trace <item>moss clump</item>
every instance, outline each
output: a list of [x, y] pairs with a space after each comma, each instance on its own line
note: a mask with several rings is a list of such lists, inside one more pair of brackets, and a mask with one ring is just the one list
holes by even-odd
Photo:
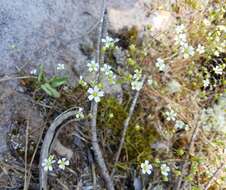
[[117, 100], [116, 99], [111, 97], [112, 98], [104, 98], [100, 103], [98, 111], [98, 117], [97, 124], [98, 128], [100, 128], [102, 132], [101, 135], [104, 140], [104, 143], [109, 145], [112, 151], [112, 152], [116, 152], [120, 141], [121, 132], [123, 128], [123, 123], [126, 117], [127, 117], [127, 113], [123, 106], [124, 105], [119, 104]]
[[[153, 126], [144, 121], [140, 121], [139, 119], [144, 112], [141, 105], [138, 105], [134, 114], [130, 122], [130, 125], [127, 132], [124, 148], [122, 151], [119, 164], [117, 162], [117, 167], [125, 170], [130, 167], [131, 164], [136, 164], [142, 162], [147, 159], [148, 160], [152, 160], [151, 147], [150, 145], [159, 137]], [[98, 114], [98, 118], [97, 125], [101, 132], [100, 136], [103, 146], [106, 146], [105, 151], [109, 152], [105, 155], [108, 155], [111, 161], [118, 149], [119, 144], [121, 139], [121, 135], [123, 128], [123, 123], [127, 116], [128, 115], [124, 105], [118, 103], [117, 99], [111, 98], [106, 98], [101, 101]], [[108, 151], [110, 147], [110, 151]]]

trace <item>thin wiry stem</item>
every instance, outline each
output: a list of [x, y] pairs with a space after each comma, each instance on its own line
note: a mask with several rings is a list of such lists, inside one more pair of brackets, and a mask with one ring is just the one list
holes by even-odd
[[[136, 93], [133, 99], [132, 103], [130, 107], [128, 116], [124, 122], [123, 126], [123, 130], [121, 139], [118, 151], [117, 152], [115, 160], [115, 165], [118, 161], [124, 144], [125, 138], [127, 132], [128, 126], [129, 128], [129, 123], [133, 114], [135, 107], [137, 103], [138, 98], [140, 93], [140, 91], [136, 91]], [[142, 79], [142, 87], [146, 78], [145, 74]], [[111, 173], [111, 176], [112, 178], [115, 172], [115, 168], [114, 168]]]
[[[96, 161], [98, 165], [102, 176], [105, 182], [105, 184], [108, 190], [114, 190], [114, 185], [112, 180], [110, 176], [101, 151], [100, 147], [98, 143], [97, 132], [96, 123], [97, 125], [97, 117], [98, 103], [93, 100], [91, 104], [91, 111], [92, 115], [91, 124], [92, 144], [93, 149]], [[97, 61], [100, 65], [100, 61], [102, 61], [103, 55], [101, 55], [101, 39], [103, 35], [103, 29], [105, 14], [106, 9], [105, 4], [106, 4], [105, 0], [103, 0], [102, 8], [101, 12], [100, 25], [98, 33], [97, 47], [96, 52], [96, 63]], [[97, 72], [96, 77], [97, 82], [99, 79], [99, 72]]]

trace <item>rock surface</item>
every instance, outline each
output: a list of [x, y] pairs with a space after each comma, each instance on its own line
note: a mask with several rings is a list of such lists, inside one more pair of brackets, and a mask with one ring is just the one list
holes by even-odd
[[[108, 8], [109, 17], [110, 29], [111, 31], [115, 33], [120, 33], [124, 28], [129, 29], [134, 26], [141, 32], [144, 31], [145, 27], [148, 26], [152, 26], [152, 30], [153, 34], [155, 34], [159, 32], [164, 32], [169, 30], [171, 26], [175, 23], [175, 17], [168, 11], [153, 11], [153, 6], [155, 6], [159, 3], [153, 1], [145, 0], [139, 0], [135, 1], [131, 1], [129, 4], [129, 7], [127, 6], [126, 9], [123, 3], [122, 3], [117, 6], [112, 6]], [[168, 5], [168, 10], [172, 2], [174, 1], [165, 1], [160, 4], [163, 5]]]
[[[93, 58], [96, 40], [96, 27], [99, 20], [99, 16], [102, 0], [60, 0], [62, 1], [50, 0], [47, 1], [43, 0], [0, 0], [0, 55], [1, 59], [0, 64], [0, 77], [7, 75], [11, 76], [12, 74], [21, 70], [29, 73], [41, 64], [45, 65], [45, 69], [49, 75], [68, 75], [70, 79], [70, 84], [74, 85], [80, 74], [86, 78], [88, 74], [86, 65], [87, 61]], [[148, 1], [140, 0], [108, 0], [107, 3], [110, 25], [112, 31], [117, 32], [124, 27], [130, 27], [135, 24], [138, 28], [142, 28], [146, 25], [156, 21], [155, 17], [153, 17], [156, 13], [149, 14], [145, 4]], [[11, 120], [15, 109], [15, 104], [9, 101], [2, 103], [3, 96], [10, 98], [13, 92], [15, 100], [23, 100], [18, 104], [26, 105], [26, 101], [18, 91], [20, 88], [18, 81], [14, 80], [6, 84], [13, 88], [6, 89], [2, 83], [0, 83], [1, 103], [0, 101], [1, 115], [0, 130], [4, 130], [5, 123]], [[161, 20], [160, 29], [167, 22], [170, 26], [171, 19], [171, 15], [165, 13], [163, 18], [157, 16], [157, 21]], [[106, 92], [113, 94], [121, 91], [121, 87], [107, 85]], [[57, 70], [57, 64], [64, 64], [65, 70]], [[4, 142], [0, 142], [0, 151], [6, 148]]]

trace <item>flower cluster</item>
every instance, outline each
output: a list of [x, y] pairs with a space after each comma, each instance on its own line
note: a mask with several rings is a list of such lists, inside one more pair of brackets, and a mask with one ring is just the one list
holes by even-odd
[[175, 122], [175, 128], [178, 130], [183, 129], [188, 130], [189, 128], [189, 126], [182, 121], [177, 119], [177, 113], [171, 108], [169, 108], [169, 110], [165, 112], [164, 113], [165, 117], [167, 121], [171, 121]]
[[[151, 174], [153, 170], [153, 166], [150, 164], [148, 160], [145, 160], [143, 164], [142, 162], [141, 165], [142, 174], [146, 174], [150, 175]], [[169, 166], [165, 164], [161, 164], [160, 168], [161, 174], [165, 177], [167, 177], [168, 176], [170, 171], [170, 167]]]
[[90, 72], [97, 72], [99, 69], [99, 63], [97, 63], [93, 60], [87, 64], [88, 70]]
[[[53, 155], [51, 155], [47, 158], [49, 159], [45, 159], [42, 164], [42, 166], [46, 172], [49, 171], [53, 171], [53, 164], [56, 163], [56, 160], [55, 160]], [[59, 159], [57, 163], [59, 168], [63, 170], [64, 170], [66, 166], [69, 166], [69, 160], [65, 159], [67, 158], [61, 158], [63, 159]]]
[[165, 164], [162, 164], [160, 168], [161, 170], [161, 174], [166, 177], [168, 176], [170, 171], [170, 167]]
[[211, 49], [212, 54], [218, 57], [221, 54], [219, 53], [223, 53], [225, 52], [226, 40], [224, 38], [226, 27], [221, 25], [218, 25], [216, 28], [216, 30], [212, 31], [207, 34], [207, 39], [211, 48], [210, 51]]
[[141, 80], [142, 75], [142, 71], [137, 69], [136, 69], [134, 74], [132, 78], [131, 87], [132, 85], [132, 90], [140, 91], [143, 85], [143, 82]]
[[186, 59], [194, 55], [195, 52], [193, 47], [192, 46], [188, 44], [187, 39], [186, 30], [185, 32], [185, 27], [183, 24], [181, 25], [176, 26], [176, 30], [175, 28], [177, 34], [175, 38], [175, 44], [180, 46], [180, 52], [183, 56]]
[[189, 126], [182, 121], [180, 120], [176, 120], [175, 127], [177, 130], [182, 129], [188, 130], [189, 128]]
[[116, 42], [117, 44], [118, 40], [119, 39], [114, 39], [108, 36], [107, 37], [101, 40], [104, 45], [104, 48], [113, 48], [115, 45]]
[[223, 74], [223, 69], [224, 71], [225, 66], [223, 63], [222, 65], [218, 65], [213, 68], [213, 71], [216, 73], [214, 74], [221, 75]]
[[110, 65], [106, 64], [104, 64], [100, 69], [102, 73], [106, 76], [107, 76], [108, 80], [110, 84], [115, 84], [116, 80], [116, 75], [113, 73], [112, 68]]

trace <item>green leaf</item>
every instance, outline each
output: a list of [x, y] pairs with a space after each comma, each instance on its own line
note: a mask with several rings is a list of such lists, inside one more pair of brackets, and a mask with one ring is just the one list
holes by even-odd
[[60, 93], [48, 83], [44, 83], [46, 84], [41, 85], [41, 89], [45, 91], [48, 95], [55, 98], [59, 98], [60, 97]]
[[61, 86], [67, 83], [68, 79], [67, 77], [60, 77], [54, 76], [56, 77], [51, 78], [49, 82], [49, 84], [52, 86], [50, 87], [56, 88]]
[[39, 69], [38, 82], [40, 83], [44, 81], [45, 81], [44, 70], [44, 65], [42, 65], [44, 64], [40, 65]]

